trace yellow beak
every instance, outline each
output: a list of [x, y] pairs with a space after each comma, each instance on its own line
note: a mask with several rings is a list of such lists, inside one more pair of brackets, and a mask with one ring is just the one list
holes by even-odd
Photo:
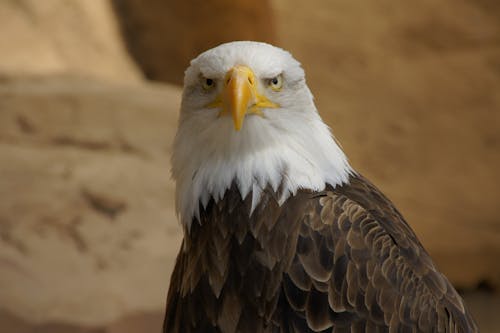
[[254, 73], [249, 67], [240, 65], [230, 69], [225, 76], [223, 89], [221, 95], [217, 97], [215, 101], [209, 104], [207, 107], [223, 107], [218, 116], [228, 115], [232, 116], [235, 130], [241, 130], [246, 114], [255, 114], [262, 116], [261, 108], [279, 108], [278, 104], [272, 102], [263, 95], [258, 94], [257, 88], [257, 84]]
[[238, 131], [242, 128], [244, 118], [250, 105], [255, 104], [256, 91], [254, 74], [251, 69], [245, 66], [236, 66], [229, 70], [225, 77], [224, 83], [225, 87], [224, 88], [222, 102], [223, 100], [223, 110], [230, 111], [233, 119], [235, 129]]

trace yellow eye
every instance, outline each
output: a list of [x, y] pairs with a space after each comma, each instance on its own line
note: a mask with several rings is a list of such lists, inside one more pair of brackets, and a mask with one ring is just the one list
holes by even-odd
[[208, 78], [203, 78], [201, 79], [202, 83], [203, 89], [208, 90], [206, 91], [213, 89], [215, 86], [215, 80]]
[[283, 85], [283, 79], [281, 74], [268, 80], [268, 85], [272, 90], [276, 91], [280, 91]]

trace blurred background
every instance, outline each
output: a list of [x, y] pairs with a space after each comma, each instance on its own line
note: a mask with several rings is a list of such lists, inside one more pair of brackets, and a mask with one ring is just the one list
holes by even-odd
[[182, 235], [173, 210], [174, 201], [169, 159], [180, 100], [182, 77], [191, 57], [225, 41], [248, 39], [270, 42], [289, 50], [302, 63], [321, 114], [332, 128], [354, 166], [385, 192], [402, 212], [440, 268], [465, 297], [483, 332], [497, 332], [500, 324], [500, 120], [500, 2], [493, 0], [350, 1], [324, 0], [208, 0], [204, 1], [156, 0], [0, 0], [0, 331], [9, 333], [118, 332], [159, 332], [170, 275]]

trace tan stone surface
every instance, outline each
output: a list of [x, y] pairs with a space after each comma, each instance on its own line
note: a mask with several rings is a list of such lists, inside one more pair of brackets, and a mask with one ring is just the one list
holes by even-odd
[[110, 2], [106, 0], [42, 0], [2, 0], [0, 4], [0, 75], [29, 74], [62, 74], [69, 73], [106, 79], [116, 81], [137, 81], [142, 76], [136, 66], [131, 60], [126, 51], [119, 33], [119, 29]]
[[455, 284], [469, 288], [484, 280], [500, 288], [500, 220], [498, 212], [500, 191], [500, 4], [492, 1], [435, 1], [429, 0], [407, 3], [387, 0], [372, 2], [273, 0], [277, 15], [279, 44], [288, 49], [303, 63], [320, 112], [333, 129], [355, 167], [382, 189], [401, 210], [439, 266]]
[[181, 235], [173, 209], [173, 187], [169, 172], [169, 152], [176, 122], [179, 99], [179, 88], [150, 85], [128, 87], [64, 78], [4, 81], [0, 86], [0, 196], [0, 308], [16, 320], [31, 323], [65, 323], [89, 326], [104, 325], [129, 314], [154, 311], [163, 308], [171, 269], [178, 250]]

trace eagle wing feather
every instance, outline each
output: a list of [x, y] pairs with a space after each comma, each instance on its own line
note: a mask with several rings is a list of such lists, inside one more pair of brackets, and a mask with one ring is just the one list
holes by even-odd
[[[390, 201], [362, 176], [351, 177], [349, 186], [329, 188], [313, 197], [309, 202], [297, 242], [297, 254], [290, 269], [286, 272], [284, 294], [294, 316], [304, 317], [311, 332], [318, 332], [330, 327], [349, 328], [353, 332], [476, 332], [477, 328], [466, 309], [461, 299], [449, 282], [436, 268], [414, 233]], [[324, 282], [329, 286], [325, 291]]]

